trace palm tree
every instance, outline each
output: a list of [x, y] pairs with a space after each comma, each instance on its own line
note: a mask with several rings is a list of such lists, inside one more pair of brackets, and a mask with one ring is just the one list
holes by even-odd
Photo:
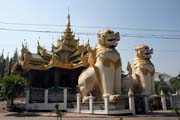
[[8, 75], [10, 76], [5, 76], [2, 80], [0, 84], [0, 93], [3, 98], [7, 100], [7, 104], [8, 102], [10, 103], [6, 105], [8, 106], [12, 109], [14, 105], [14, 98], [18, 97], [24, 90], [25, 86], [25, 84], [23, 83], [25, 83], [23, 78], [18, 75]]

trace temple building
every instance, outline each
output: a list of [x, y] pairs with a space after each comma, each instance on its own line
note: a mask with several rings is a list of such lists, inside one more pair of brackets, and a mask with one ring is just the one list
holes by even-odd
[[57, 40], [57, 44], [56, 45], [52, 45], [52, 50], [50, 51], [47, 50], [40, 45], [38, 41], [37, 46], [37, 53], [32, 53], [28, 50], [27, 45], [22, 45], [21, 55], [17, 62], [12, 70], [13, 74], [19, 74], [25, 77], [27, 86], [33, 88], [50, 88], [54, 86], [70, 88], [76, 88], [78, 79], [78, 77], [84, 68], [88, 67], [87, 57], [88, 55], [87, 48], [91, 46], [89, 46], [89, 42], [85, 45], [79, 45], [79, 39], [76, 39], [71, 29], [70, 19], [70, 15], [68, 15], [66, 28], [64, 34]]

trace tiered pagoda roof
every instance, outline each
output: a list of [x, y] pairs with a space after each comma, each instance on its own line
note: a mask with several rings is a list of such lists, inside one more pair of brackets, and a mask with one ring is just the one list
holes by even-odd
[[64, 34], [64, 35], [61, 36], [61, 39], [57, 40], [57, 46], [52, 46], [52, 51], [56, 53], [58, 53], [62, 51], [66, 51], [73, 52], [77, 49], [79, 44], [79, 40], [74, 38], [76, 37], [74, 36], [72, 31], [71, 30], [70, 19], [70, 15], [68, 15], [68, 20]]
[[60, 68], [70, 69], [74, 69], [80, 67], [86, 67], [88, 66], [87, 59], [87, 53], [88, 55], [87, 48], [91, 46], [89, 46], [89, 42], [85, 45], [79, 45], [79, 39], [75, 39], [75, 35], [73, 33], [71, 29], [70, 20], [70, 15], [68, 15], [68, 19], [65, 31], [63, 35], [57, 40], [57, 44], [56, 45], [52, 45], [52, 50], [50, 51], [47, 50], [40, 45], [38, 40], [37, 49], [37, 53], [32, 53], [28, 50], [27, 46], [22, 45], [21, 56], [15, 65], [13, 69], [13, 72], [17, 72], [20, 70], [42, 70], [46, 70], [53, 67]]

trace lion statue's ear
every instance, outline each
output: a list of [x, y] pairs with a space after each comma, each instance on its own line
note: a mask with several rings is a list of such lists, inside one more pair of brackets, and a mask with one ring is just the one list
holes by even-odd
[[116, 32], [114, 35], [116, 36], [117, 40], [120, 40], [120, 36], [119, 32]]
[[138, 52], [138, 48], [136, 46], [135, 51]]
[[153, 53], [154, 51], [152, 47], [150, 50], [153, 55]]

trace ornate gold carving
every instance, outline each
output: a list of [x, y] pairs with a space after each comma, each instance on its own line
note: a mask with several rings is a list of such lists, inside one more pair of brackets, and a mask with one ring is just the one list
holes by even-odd
[[103, 96], [102, 97], [103, 93], [102, 82], [101, 80], [100, 71], [98, 67], [94, 66], [93, 66], [95, 73], [95, 74], [97, 78], [97, 80], [99, 84], [98, 84], [101, 94], [99, 94], [99, 97], [102, 98]]
[[52, 46], [52, 51], [57, 52], [64, 50], [66, 51], [73, 52], [78, 48], [78, 46], [79, 40], [74, 38], [73, 32], [71, 30], [70, 19], [70, 15], [68, 15], [68, 20], [64, 34], [64, 35], [61, 36], [61, 39], [57, 40], [57, 46]]
[[112, 64], [113, 64], [116, 70], [120, 65], [121, 67], [121, 59], [119, 59], [115, 61], [114, 61], [111, 59], [109, 58], [99, 57], [98, 56], [99, 60], [101, 60], [104, 66], [109, 67], [111, 63]]
[[151, 68], [147, 69], [149, 68], [144, 68], [142, 67], [140, 68], [141, 70], [144, 75], [148, 75], [149, 72], [151, 76], [153, 76], [155, 72], [153, 64], [152, 64]]
[[88, 53], [88, 62], [90, 66], [94, 66], [96, 62], [96, 50], [92, 50], [90, 46], [87, 47]]
[[137, 74], [135, 74], [136, 80], [135, 84], [133, 84], [133, 92], [136, 94], [138, 94], [142, 92], [143, 90], [143, 89], [140, 76]]
[[[85, 67], [89, 66], [87, 54], [87, 48], [89, 45], [89, 43], [88, 42], [85, 46], [83, 45], [79, 46], [79, 39], [75, 39], [75, 37], [71, 29], [70, 19], [70, 15], [68, 15], [66, 28], [64, 33], [61, 37], [61, 38], [57, 40], [57, 44], [55, 47], [52, 43], [52, 52], [48, 51], [40, 45], [39, 41], [37, 41], [37, 54], [35, 55], [41, 55], [35, 57], [28, 51], [27, 46], [27, 45], [22, 44], [21, 57], [18, 61], [18, 64], [16, 65], [20, 65], [24, 70], [36, 69], [41, 70], [46, 70], [52, 67], [62, 68], [69, 69], [73, 69], [84, 66]], [[65, 59], [63, 60], [62, 58], [64, 57]], [[13, 70], [16, 71], [16, 69]]]
[[127, 69], [129, 77], [130, 76], [132, 75], [132, 68], [130, 62], [128, 61]]

